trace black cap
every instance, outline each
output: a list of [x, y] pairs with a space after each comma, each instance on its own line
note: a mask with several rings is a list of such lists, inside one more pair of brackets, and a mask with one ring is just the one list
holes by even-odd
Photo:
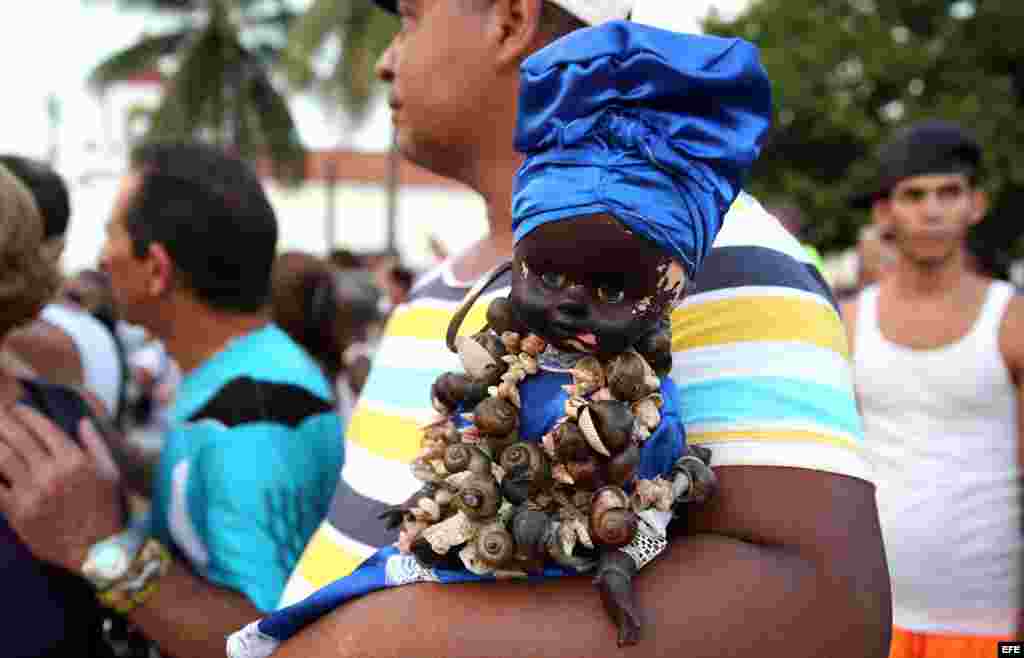
[[392, 13], [397, 13], [397, 6], [398, 0], [373, 0], [376, 5], [383, 9]]
[[920, 175], [961, 173], [979, 168], [981, 160], [981, 149], [976, 139], [957, 123], [943, 120], [925, 120], [905, 126], [888, 142], [882, 146], [878, 153], [878, 176], [870, 189], [854, 196], [849, 201], [851, 207], [868, 209], [875, 200], [888, 194], [891, 189], [903, 179]]

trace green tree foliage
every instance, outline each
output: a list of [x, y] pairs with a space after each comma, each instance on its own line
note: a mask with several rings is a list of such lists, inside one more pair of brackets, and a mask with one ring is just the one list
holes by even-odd
[[160, 105], [152, 117], [147, 139], [203, 138], [223, 145], [249, 159], [268, 154], [280, 174], [293, 179], [302, 173], [305, 152], [285, 98], [272, 79], [272, 68], [285, 44], [287, 30], [298, 14], [281, 0], [120, 0], [117, 4], [123, 8], [170, 12], [174, 28], [159, 34], [143, 36], [137, 43], [108, 57], [91, 72], [89, 83], [98, 90], [171, 62], [174, 68]]
[[[292, 26], [288, 36], [288, 45], [282, 60], [284, 70], [293, 86], [314, 91], [330, 106], [343, 108], [356, 123], [364, 118], [377, 85], [375, 63], [397, 30], [398, 22], [394, 16], [380, 9], [370, 0], [312, 0], [304, 14]], [[318, 68], [315, 64], [321, 57], [326, 65]]]
[[985, 148], [985, 185], [996, 203], [974, 238], [988, 246], [1008, 247], [1018, 239], [1024, 226], [1017, 215], [1024, 209], [1024, 125], [1018, 115], [1024, 100], [1024, 4], [1019, 0], [756, 0], [749, 9], [731, 22], [710, 17], [704, 25], [707, 33], [747, 38], [760, 46], [766, 67], [774, 83], [776, 114], [770, 141], [754, 172], [750, 190], [766, 201], [791, 200], [803, 208], [811, 228], [811, 241], [825, 250], [847, 247], [855, 241], [857, 227], [868, 220], [866, 213], [848, 208], [849, 195], [863, 190], [873, 173], [872, 158], [878, 145], [904, 122], [929, 117], [954, 118], [973, 130]]

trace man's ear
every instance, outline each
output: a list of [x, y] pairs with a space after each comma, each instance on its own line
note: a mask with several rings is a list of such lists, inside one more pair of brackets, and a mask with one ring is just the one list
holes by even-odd
[[543, 0], [494, 0], [492, 11], [499, 49], [498, 60], [502, 65], [519, 67], [519, 63], [542, 45], [541, 18]]
[[871, 211], [871, 217], [872, 223], [877, 227], [879, 234], [883, 236], [888, 234], [891, 230], [890, 207], [890, 200], [886, 197], [879, 197], [872, 202]]
[[149, 277], [147, 292], [154, 297], [160, 297], [166, 295], [173, 287], [175, 272], [174, 263], [164, 245], [154, 242], [149, 245], [147, 253], [147, 269]]
[[982, 221], [987, 214], [990, 204], [989, 196], [985, 190], [975, 188], [971, 191], [972, 203], [972, 213], [969, 222], [970, 227], [976, 225]]

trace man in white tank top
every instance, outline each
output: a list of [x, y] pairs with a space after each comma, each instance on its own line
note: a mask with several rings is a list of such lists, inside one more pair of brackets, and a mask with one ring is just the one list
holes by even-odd
[[982, 219], [987, 208], [986, 194], [975, 186], [981, 147], [958, 126], [943, 121], [926, 121], [909, 126], [881, 150], [879, 187], [860, 200], [871, 207], [875, 222], [897, 251], [897, 259], [879, 284], [869, 287], [842, 308], [854, 354], [856, 387], [877, 488], [878, 505], [893, 588], [894, 632], [890, 658], [988, 657], [997, 655], [997, 641], [1021, 635], [1021, 460], [1023, 452], [1020, 434], [1021, 377], [1024, 373], [1024, 300], [1006, 283], [979, 276], [967, 267], [965, 242], [967, 230]]

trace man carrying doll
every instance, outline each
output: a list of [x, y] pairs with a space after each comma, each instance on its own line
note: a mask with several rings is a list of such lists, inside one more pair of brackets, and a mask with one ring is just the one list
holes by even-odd
[[[823, 656], [884, 656], [888, 648], [889, 591], [871, 484], [859, 453], [860, 428], [851, 391], [844, 333], [828, 290], [803, 259], [799, 245], [750, 197], [742, 193], [732, 206], [688, 298], [672, 314], [672, 369], [689, 442], [711, 448], [720, 490], [714, 502], [690, 515], [687, 536], [671, 541], [666, 552], [635, 578], [636, 594], [652, 631], [639, 642], [645, 654]], [[420, 446], [419, 424], [433, 415], [427, 390], [436, 376], [459, 365], [440, 340], [451, 316], [473, 281], [512, 255], [511, 185], [524, 157], [513, 148], [521, 62], [535, 51], [576, 29], [627, 17], [631, 3], [573, 0], [416, 0], [388, 4], [382, 5], [402, 16], [402, 30], [378, 64], [381, 77], [392, 84], [391, 104], [400, 148], [412, 161], [471, 185], [486, 199], [491, 234], [420, 281], [409, 304], [391, 320], [366, 391], [348, 431], [347, 464], [330, 515], [311, 542], [292, 579], [290, 603], [352, 571], [366, 557], [397, 539], [375, 518], [419, 488], [408, 467]], [[589, 578], [558, 578], [526, 586], [515, 583], [398, 587], [350, 602], [293, 637], [274, 655], [611, 655], [619, 650]], [[466, 328], [482, 327], [486, 301], [509, 294], [507, 278], [490, 291], [464, 321]]]

